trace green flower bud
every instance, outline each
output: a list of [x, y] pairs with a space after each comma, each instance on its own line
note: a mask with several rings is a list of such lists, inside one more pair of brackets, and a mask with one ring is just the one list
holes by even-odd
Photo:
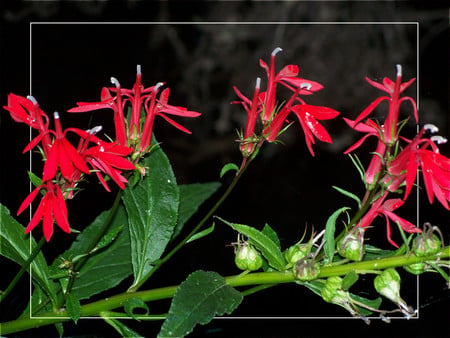
[[319, 264], [315, 262], [314, 258], [305, 257], [296, 262], [296, 263], [293, 270], [294, 275], [297, 280], [304, 281], [309, 281], [315, 279], [316, 279], [320, 272], [320, 266]]
[[337, 251], [341, 256], [354, 261], [361, 261], [364, 254], [364, 250], [363, 246], [364, 238], [361, 234], [357, 233], [349, 232], [337, 243]]
[[342, 298], [342, 284], [343, 280], [341, 277], [335, 276], [333, 277], [329, 277], [321, 291], [321, 295], [324, 300], [329, 303], [337, 302], [338, 300]]
[[419, 262], [420, 263], [409, 264], [411, 265], [404, 266], [404, 269], [408, 272], [417, 275], [419, 275], [425, 271], [425, 263]]
[[409, 315], [413, 313], [413, 311], [405, 302], [400, 296], [400, 284], [401, 280], [400, 276], [397, 271], [393, 267], [385, 270], [380, 274], [375, 277], [374, 282], [374, 286], [378, 293], [387, 298], [399, 306], [401, 310]]
[[235, 256], [235, 263], [238, 268], [242, 270], [246, 270], [253, 271], [257, 270], [261, 268], [263, 264], [263, 260], [260, 253], [252, 246], [246, 243], [240, 246], [239, 246]]
[[309, 254], [311, 249], [311, 244], [310, 246], [308, 242], [307, 244], [297, 244], [290, 247], [284, 252], [285, 257], [287, 262], [293, 265], [295, 264], [301, 259], [305, 257]]
[[413, 242], [412, 249], [416, 256], [421, 257], [436, 254], [440, 249], [442, 244], [441, 240], [437, 236], [432, 233], [423, 231], [424, 232], [416, 237]]

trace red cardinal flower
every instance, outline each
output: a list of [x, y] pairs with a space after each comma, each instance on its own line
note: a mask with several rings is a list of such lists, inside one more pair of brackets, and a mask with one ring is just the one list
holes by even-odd
[[67, 209], [63, 195], [59, 186], [51, 182], [53, 181], [48, 181], [34, 189], [23, 202], [19, 208], [17, 215], [23, 212], [31, 203], [35, 198], [41, 189], [45, 189], [46, 190], [45, 194], [41, 200], [39, 205], [30, 222], [26, 228], [25, 233], [28, 233], [36, 227], [42, 219], [43, 223], [43, 231], [46, 241], [49, 241], [53, 233], [53, 225], [54, 221], [65, 233], [70, 233], [70, 228], [68, 218]]
[[237, 95], [242, 101], [234, 101], [231, 103], [237, 103], [242, 104], [247, 113], [247, 121], [245, 130], [240, 149], [244, 157], [249, 157], [253, 152], [255, 144], [252, 140], [255, 133], [254, 131], [257, 120], [257, 118], [261, 112], [262, 107], [259, 101], [260, 80], [259, 76], [257, 79], [253, 97], [251, 101], [240, 92], [237, 87], [233, 86], [234, 91]]
[[380, 198], [373, 203], [370, 209], [361, 219], [357, 226], [365, 231], [372, 223], [377, 216], [384, 215], [386, 220], [387, 234], [387, 239], [393, 246], [398, 247], [398, 246], [391, 238], [391, 232], [389, 219], [399, 224], [403, 230], [409, 233], [415, 233], [421, 231], [415, 225], [393, 213], [393, 211], [403, 205], [404, 201], [400, 199], [393, 199], [385, 200], [388, 194], [387, 190]]
[[402, 77], [402, 69], [400, 65], [397, 65], [397, 74], [395, 83], [388, 78], [384, 78], [382, 84], [373, 81], [366, 77], [366, 81], [373, 86], [389, 94], [390, 97], [384, 96], [380, 97], [372, 102], [355, 120], [355, 124], [357, 124], [370, 114], [381, 102], [385, 100], [389, 102], [389, 111], [383, 127], [383, 140], [385, 144], [392, 145], [397, 139], [397, 127], [399, 111], [399, 107], [403, 102], [408, 101], [412, 104], [415, 119], [418, 123], [418, 114], [415, 101], [410, 97], [404, 97], [400, 98], [400, 94], [416, 80], [414, 78], [405, 83], [401, 83]]
[[440, 202], [446, 209], [450, 209], [450, 159], [439, 153], [439, 149], [434, 142], [441, 143], [447, 142], [442, 136], [434, 136], [429, 139], [423, 137], [425, 130], [438, 131], [435, 126], [427, 124], [419, 133], [398, 155], [388, 166], [388, 175], [385, 177], [384, 182], [390, 191], [395, 191], [404, 181], [406, 184], [405, 195], [403, 199], [407, 198], [416, 179], [417, 169], [421, 167], [427, 194], [430, 203], [433, 203], [434, 194]]
[[99, 145], [88, 149], [84, 152], [82, 154], [84, 158], [95, 170], [98, 177], [105, 189], [109, 192], [110, 190], [104, 179], [100, 173], [100, 171], [106, 174], [113, 179], [120, 188], [124, 190], [125, 186], [124, 183], [128, 182], [126, 178], [122, 176], [122, 170], [134, 170], [135, 168], [134, 164], [124, 158], [132, 152], [131, 148], [122, 146], [114, 143], [109, 143], [103, 142]]

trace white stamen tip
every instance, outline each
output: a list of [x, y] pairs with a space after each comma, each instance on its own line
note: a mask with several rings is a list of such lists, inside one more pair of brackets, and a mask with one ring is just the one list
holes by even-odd
[[88, 133], [93, 135], [101, 131], [102, 130], [102, 126], [96, 126], [91, 129], [88, 129], [87, 131]]
[[59, 119], [60, 117], [59, 113], [55, 111], [54, 113], [54, 117], [55, 119]]
[[38, 105], [38, 103], [36, 99], [32, 96], [30, 95], [31, 96], [27, 96], [27, 99], [31, 101], [34, 105]]
[[272, 51], [271, 55], [274, 56], [279, 52], [282, 51], [282, 48], [278, 47], [276, 48]]
[[162, 86], [164, 85], [164, 82], [159, 82], [155, 85], [154, 90], [156, 91]]
[[256, 89], [260, 89], [261, 78], [257, 77], [256, 82], [255, 90]]
[[115, 77], [111, 77], [110, 81], [111, 81], [112, 84], [116, 86], [116, 88], [119, 88], [120, 87], [120, 83], [119, 82]]
[[304, 89], [311, 90], [312, 86], [310, 83], [301, 83], [300, 85], [300, 89]]
[[139, 74], [140, 76], [141, 72], [141, 65], [138, 64], [136, 68], [137, 70], [137, 74]]
[[446, 138], [439, 135], [435, 135], [430, 138], [430, 140], [438, 144], [442, 144], [447, 143], [448, 140]]
[[397, 77], [402, 76], [402, 66], [399, 64], [397, 64], [396, 67], [397, 73]]
[[425, 124], [423, 128], [427, 131], [431, 133], [435, 133], [439, 131], [439, 128], [436, 126], [432, 124]]

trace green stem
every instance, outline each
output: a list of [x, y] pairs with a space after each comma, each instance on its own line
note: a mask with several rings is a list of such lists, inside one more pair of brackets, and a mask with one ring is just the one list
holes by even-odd
[[192, 236], [196, 234], [199, 230], [211, 217], [215, 212], [222, 204], [233, 190], [236, 185], [249, 165], [252, 161], [254, 157], [250, 157], [240, 169], [227, 189], [221, 197], [208, 212], [184, 239], [179, 242], [173, 249], [162, 258], [157, 261], [154, 266], [152, 270], [147, 273], [140, 281], [128, 289], [128, 292], [136, 292], [155, 272], [177, 252], [181, 249]]
[[[343, 265], [322, 267], [321, 271], [317, 278], [327, 278], [333, 276], [342, 276], [351, 271], [372, 270], [382, 270], [393, 267], [398, 267], [428, 261], [436, 261], [436, 259], [444, 259], [450, 257], [450, 246], [447, 246], [434, 255], [419, 257], [412, 255], [406, 255], [396, 256], [359, 262], [354, 262]], [[138, 298], [146, 302], [165, 299], [169, 299], [173, 297], [178, 285], [131, 293], [127, 292], [82, 306], [81, 311], [81, 317], [95, 317], [100, 316], [100, 313], [122, 307], [130, 298]], [[284, 272], [264, 272], [250, 273], [246, 275], [236, 276], [231, 276], [224, 278], [229, 286], [236, 287], [258, 285], [269, 285], [294, 282], [295, 280], [291, 271]], [[71, 320], [66, 311], [52, 312], [41, 313], [39, 317], [20, 319], [8, 322], [2, 323], [1, 328], [4, 335], [65, 321]]]
[[45, 240], [44, 236], [43, 236], [38, 243], [34, 248], [29, 257], [22, 265], [21, 268], [9, 285], [6, 290], [2, 293], [1, 297], [0, 302], [4, 299], [6, 298], [6, 297], [16, 285], [20, 279], [21, 277], [28, 268], [35, 258], [41, 251], [41, 249], [45, 242]]

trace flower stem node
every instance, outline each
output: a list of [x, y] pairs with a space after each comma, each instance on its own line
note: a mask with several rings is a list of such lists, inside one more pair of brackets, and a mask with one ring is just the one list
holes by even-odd
[[309, 255], [297, 261], [294, 267], [293, 272], [296, 279], [303, 282], [313, 280], [317, 278], [320, 272], [320, 265], [315, 260], [315, 258]]
[[238, 248], [236, 252], [235, 259], [235, 263], [238, 268], [242, 270], [255, 271], [261, 268], [263, 264], [263, 260], [261, 255], [253, 246], [245, 242], [241, 244], [238, 244]]
[[364, 250], [363, 246], [364, 240], [362, 233], [357, 233], [350, 231], [337, 243], [337, 250], [340, 255], [344, 257], [353, 261], [361, 261], [364, 254]]
[[383, 296], [390, 300], [399, 306], [400, 310], [406, 315], [410, 315], [414, 313], [413, 309], [409, 306], [406, 303], [400, 296], [400, 284], [401, 280], [400, 276], [394, 268], [390, 268], [385, 270], [374, 279], [374, 286], [377, 292]]
[[[412, 247], [413, 252], [416, 256], [421, 257], [435, 254], [441, 249], [442, 245], [442, 234], [437, 226], [433, 226], [429, 223], [425, 223], [423, 232], [417, 235], [413, 242]], [[440, 238], [433, 233], [435, 232], [439, 234]]]
[[419, 275], [425, 272], [425, 267], [426, 267], [425, 263], [419, 262], [420, 263], [416, 263], [404, 266], [404, 269], [408, 272], [415, 275]]

